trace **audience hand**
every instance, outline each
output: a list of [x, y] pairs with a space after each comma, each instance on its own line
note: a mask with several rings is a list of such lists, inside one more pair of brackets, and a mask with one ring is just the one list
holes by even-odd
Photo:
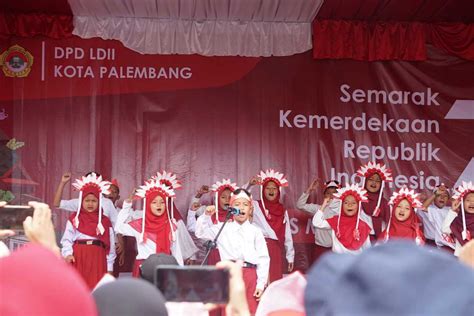
[[25, 234], [29, 240], [33, 243], [41, 244], [52, 251], [59, 256], [60, 252], [58, 247], [56, 243], [56, 237], [53, 224], [51, 218], [51, 210], [47, 204], [30, 201], [28, 204], [35, 209], [34, 210], [33, 217], [28, 216], [23, 223]]
[[[4, 239], [15, 235], [15, 232], [11, 230], [0, 229], [0, 239]], [[2, 207], [6, 205], [8, 203], [4, 201], [0, 201], [0, 207]]]
[[[229, 297], [229, 301], [226, 307], [226, 314], [231, 315], [246, 316], [250, 314], [246, 297], [245, 286], [243, 279], [242, 272], [241, 264], [228, 261], [221, 261], [216, 264], [216, 267], [221, 268], [225, 268], [229, 269], [230, 277], [229, 288], [230, 286]], [[261, 295], [261, 293], [257, 293], [259, 294], [258, 299]]]

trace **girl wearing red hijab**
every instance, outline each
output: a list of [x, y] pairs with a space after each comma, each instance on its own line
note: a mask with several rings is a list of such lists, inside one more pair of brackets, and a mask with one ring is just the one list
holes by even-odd
[[279, 188], [288, 186], [288, 182], [282, 173], [269, 169], [271, 170], [261, 171], [258, 177], [261, 188], [261, 200], [253, 202], [254, 207], [253, 218], [253, 222], [262, 229], [267, 245], [270, 258], [270, 264], [269, 281], [272, 282], [282, 278], [283, 270], [283, 250], [286, 250], [286, 259], [288, 262], [288, 270], [290, 273], [293, 269], [295, 255], [288, 213], [283, 205], [280, 201], [281, 193]]
[[151, 254], [162, 253], [173, 255], [182, 266], [183, 262], [183, 252], [177, 230], [178, 226], [171, 216], [172, 211], [167, 206], [170, 198], [175, 196], [174, 190], [164, 184], [152, 179], [150, 179], [136, 191], [135, 197], [143, 199], [143, 209], [142, 218], [133, 220], [132, 209], [132, 199], [130, 198], [124, 201], [123, 207], [117, 218], [116, 231], [124, 235], [135, 237], [137, 241], [137, 249], [138, 253], [135, 262], [132, 276], [139, 277], [139, 267], [144, 260], [148, 258]]
[[342, 188], [339, 188], [333, 196], [341, 201], [340, 205], [339, 214], [326, 219], [324, 219], [323, 211], [330, 201], [329, 197], [325, 199], [322, 206], [316, 213], [313, 218], [313, 225], [318, 228], [325, 229], [331, 228], [332, 244], [332, 251], [338, 253], [344, 253], [357, 254], [370, 247], [370, 234], [371, 228], [369, 224], [371, 218], [361, 211], [361, 202], [367, 202], [367, 192], [356, 184], [352, 184]]
[[396, 192], [393, 193], [389, 201], [390, 211], [390, 215], [387, 227], [378, 239], [385, 242], [390, 239], [397, 238], [402, 238], [415, 240], [417, 245], [424, 245], [425, 240], [418, 216], [415, 213], [416, 209], [421, 209], [423, 206], [416, 193], [414, 191], [407, 188], [403, 188]]
[[102, 194], [109, 194], [110, 181], [102, 181], [102, 177], [95, 174], [91, 174], [77, 181], [72, 185], [79, 191], [79, 206], [76, 214], [71, 215], [66, 225], [65, 231], [61, 240], [63, 257], [76, 268], [85, 281], [89, 288], [92, 290], [105, 273], [113, 271], [113, 264], [116, 256], [115, 251], [114, 233], [112, 225], [108, 217], [103, 215], [102, 204]]
[[357, 173], [362, 179], [362, 186], [367, 192], [368, 201], [364, 205], [363, 210], [371, 219], [370, 225], [372, 228], [371, 236], [372, 234], [375, 242], [382, 232], [385, 223], [387, 225], [389, 214], [389, 210], [387, 200], [383, 198], [383, 193], [386, 183], [393, 181], [391, 170], [381, 163], [370, 162], [360, 167]]
[[442, 230], [447, 239], [454, 240], [456, 245], [454, 255], [459, 256], [462, 247], [467, 243], [474, 238], [474, 185], [472, 181], [467, 182], [463, 182], [456, 190], [453, 196], [452, 210], [449, 211], [443, 223]]

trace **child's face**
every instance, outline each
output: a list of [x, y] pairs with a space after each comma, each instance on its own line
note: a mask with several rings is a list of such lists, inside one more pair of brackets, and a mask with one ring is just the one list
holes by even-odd
[[243, 223], [249, 219], [252, 213], [253, 207], [251, 201], [248, 200], [244, 198], [239, 198], [235, 200], [234, 200], [231, 206], [240, 210], [240, 214], [235, 216], [234, 215], [234, 220], [238, 223], [242, 224]]
[[160, 196], [158, 194], [152, 201], [150, 205], [151, 210], [152, 214], [156, 216], [160, 216], [166, 211], [166, 207], [164, 199]]
[[333, 194], [336, 193], [337, 189], [338, 188], [332, 187], [327, 188], [324, 192], [324, 198], [332, 198]]
[[395, 209], [395, 215], [396, 219], [400, 222], [402, 222], [406, 221], [409, 217], [412, 211], [412, 208], [408, 200], [404, 199], [402, 200], [401, 200]]
[[98, 199], [92, 194], [88, 194], [83, 200], [82, 207], [88, 212], [93, 212], [97, 210], [98, 208]]
[[435, 196], [434, 202], [435, 206], [439, 207], [437, 208], [441, 208], [445, 207], [449, 199], [449, 197], [447, 193], [445, 192]]
[[367, 178], [366, 180], [365, 189], [370, 192], [372, 193], [376, 193], [380, 190], [381, 184], [381, 178], [379, 174], [375, 173], [374, 174]]
[[231, 192], [229, 189], [226, 189], [222, 191], [219, 197], [219, 205], [221, 209], [225, 209], [229, 204], [230, 200]]
[[358, 209], [358, 204], [354, 196], [350, 195], [348, 195], [348, 196], [344, 198], [342, 207], [343, 211], [346, 216], [353, 216], [357, 213]]
[[474, 193], [469, 193], [464, 199], [464, 210], [469, 213], [474, 213]]
[[275, 182], [271, 181], [269, 181], [266, 185], [264, 191], [265, 196], [268, 201], [273, 201], [277, 198], [279, 189]]
[[120, 197], [119, 192], [119, 188], [116, 186], [112, 184], [109, 189], [110, 193], [105, 197], [109, 198], [115, 205], [115, 203]]

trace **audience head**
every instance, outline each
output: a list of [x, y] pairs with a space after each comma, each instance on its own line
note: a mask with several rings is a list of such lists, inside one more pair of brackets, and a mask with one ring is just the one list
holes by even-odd
[[143, 262], [140, 269], [140, 274], [141, 278], [153, 284], [154, 284], [154, 279], [155, 271], [157, 266], [166, 265], [179, 265], [175, 257], [171, 255], [169, 255], [162, 253], [157, 254], [152, 254], [145, 260]]
[[365, 315], [465, 315], [469, 314], [474, 303], [474, 296], [472, 292], [474, 285], [474, 274], [470, 268], [460, 263], [457, 259], [441, 250], [419, 247], [412, 242], [399, 240], [390, 242], [369, 249], [357, 256], [349, 254], [328, 254], [322, 257], [311, 269], [308, 275], [308, 285], [305, 292], [305, 305], [307, 315], [329, 315], [342, 314]]
[[104, 285], [96, 289], [92, 294], [95, 301], [100, 316], [132, 315], [151, 316], [168, 316], [164, 298], [160, 291], [150, 283], [143, 280], [131, 278], [124, 278]]

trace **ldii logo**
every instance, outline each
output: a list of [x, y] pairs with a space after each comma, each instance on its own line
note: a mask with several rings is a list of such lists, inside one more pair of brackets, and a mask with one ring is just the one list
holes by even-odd
[[0, 55], [0, 65], [2, 68], [4, 74], [8, 77], [24, 77], [28, 76], [31, 70], [33, 63], [33, 56], [26, 50], [22, 47], [18, 45], [14, 45]]

